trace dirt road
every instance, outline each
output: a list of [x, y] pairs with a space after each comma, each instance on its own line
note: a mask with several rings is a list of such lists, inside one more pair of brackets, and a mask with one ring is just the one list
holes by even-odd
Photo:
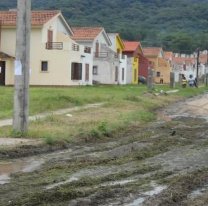
[[65, 150], [37, 156], [18, 159], [11, 159], [0, 162], [0, 205], [21, 205], [79, 206], [153, 206], [196, 206], [208, 205], [208, 103], [208, 95], [203, 95], [176, 104], [158, 112], [158, 120], [123, 137], [106, 142], [73, 146]]

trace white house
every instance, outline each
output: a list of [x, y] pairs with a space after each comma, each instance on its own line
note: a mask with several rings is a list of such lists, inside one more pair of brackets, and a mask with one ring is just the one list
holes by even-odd
[[[53, 11], [31, 11], [31, 30], [30, 67], [31, 71], [30, 80], [30, 85], [47, 86], [61, 86], [84, 85], [92, 84], [92, 66], [93, 59], [90, 48], [86, 48], [72, 40], [73, 32], [71, 28], [62, 15], [60, 11], [57, 10]], [[0, 62], [5, 68], [0, 70], [5, 70], [5, 72], [1, 78], [6, 80], [0, 84], [10, 85], [14, 85], [14, 61], [16, 46], [16, 27], [17, 11], [0, 11], [1, 32], [1, 52], [7, 54], [6, 58], [2, 58]]]
[[114, 52], [118, 54], [119, 62], [118, 80], [118, 83], [121, 85], [127, 84], [127, 55], [123, 55], [123, 51], [125, 48], [124, 42], [122, 40], [119, 34], [117, 33], [108, 33], [108, 35], [112, 43], [112, 45], [110, 47]]
[[87, 47], [91, 47], [93, 52], [93, 83], [98, 84], [119, 84], [119, 57], [117, 53], [116, 53], [110, 48], [112, 44], [109, 38], [104, 29], [105, 28], [95, 27], [74, 27], [76, 28], [72, 28], [75, 35], [71, 38], [74, 40], [79, 44], [83, 45]]

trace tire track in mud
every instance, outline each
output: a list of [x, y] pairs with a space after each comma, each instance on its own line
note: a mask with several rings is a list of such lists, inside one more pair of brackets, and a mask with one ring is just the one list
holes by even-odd
[[[179, 204], [191, 205], [190, 201], [194, 202], [198, 197], [187, 200], [187, 198], [197, 189], [203, 188], [208, 182], [207, 176], [205, 171], [208, 164], [208, 137], [206, 115], [197, 115], [197, 113], [187, 113], [187, 110], [182, 110], [185, 104], [181, 102], [171, 107], [160, 112], [164, 118], [152, 123], [139, 134], [115, 140], [111, 142], [99, 144], [93, 144], [71, 148], [67, 150], [46, 155], [41, 155], [37, 157], [45, 160], [38, 170], [28, 173], [18, 172], [11, 175], [11, 183], [0, 186], [0, 205], [22, 205], [26, 204], [37, 205], [64, 205], [76, 206], [81, 205], [120, 206], [159, 205], [175, 206]], [[176, 111], [181, 114], [176, 116]], [[202, 99], [208, 96], [201, 96]], [[15, 190], [16, 195], [12, 196]]]

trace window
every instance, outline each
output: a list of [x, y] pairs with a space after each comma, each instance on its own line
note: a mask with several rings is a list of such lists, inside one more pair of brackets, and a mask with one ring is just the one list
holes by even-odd
[[137, 58], [135, 56], [134, 58], [134, 62], [137, 62]]
[[118, 81], [118, 67], [115, 67], [115, 81]]
[[98, 74], [98, 67], [97, 66], [93, 66], [93, 74], [96, 75]]
[[47, 72], [48, 70], [48, 62], [46, 61], [42, 61], [41, 64], [41, 71], [43, 72]]
[[117, 54], [120, 54], [120, 49], [118, 47], [117, 52]]
[[53, 39], [53, 31], [52, 30], [48, 30], [47, 42], [48, 44], [47, 45], [47, 49], [52, 49]]
[[89, 81], [89, 64], [86, 64], [85, 67], [85, 80], [88, 81]]
[[124, 72], [125, 72], [124, 68], [122, 68], [122, 81], [124, 81]]
[[134, 72], [134, 82], [138, 81], [137, 80], [137, 69], [135, 69]]
[[160, 77], [160, 72], [158, 72], [156, 73], [157, 77]]
[[72, 63], [71, 70], [71, 80], [81, 80], [82, 78], [82, 64], [80, 63]]

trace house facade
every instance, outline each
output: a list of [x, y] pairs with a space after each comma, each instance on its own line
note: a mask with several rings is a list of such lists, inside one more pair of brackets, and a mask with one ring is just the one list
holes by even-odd
[[93, 68], [92, 72], [93, 76], [93, 83], [96, 84], [111, 84], [109, 85], [119, 84], [119, 55], [112, 49], [111, 48], [112, 44], [110, 39], [104, 29], [105, 28], [99, 27], [74, 27], [73, 30], [74, 34], [72, 38], [79, 44], [85, 46], [90, 47], [92, 48], [93, 56]]
[[[45, 86], [64, 86], [91, 85], [92, 83], [92, 63], [93, 61], [92, 54], [86, 52], [85, 47], [78, 44], [70, 38], [74, 33], [62, 15], [60, 11], [31, 11], [31, 17], [30, 64], [30, 85]], [[17, 11], [4, 11], [0, 12], [1, 28], [1, 51], [8, 55], [8, 56], [15, 57], [16, 43], [16, 25]], [[5, 60], [5, 85], [14, 85], [14, 58]]]
[[145, 57], [150, 61], [153, 62], [155, 70], [155, 83], [160, 83], [160, 78], [163, 78], [163, 82], [167, 84], [170, 83], [170, 73], [172, 70], [170, 63], [167, 62], [164, 57], [164, 53], [162, 48], [152, 47], [145, 47], [147, 48], [143, 48]]

